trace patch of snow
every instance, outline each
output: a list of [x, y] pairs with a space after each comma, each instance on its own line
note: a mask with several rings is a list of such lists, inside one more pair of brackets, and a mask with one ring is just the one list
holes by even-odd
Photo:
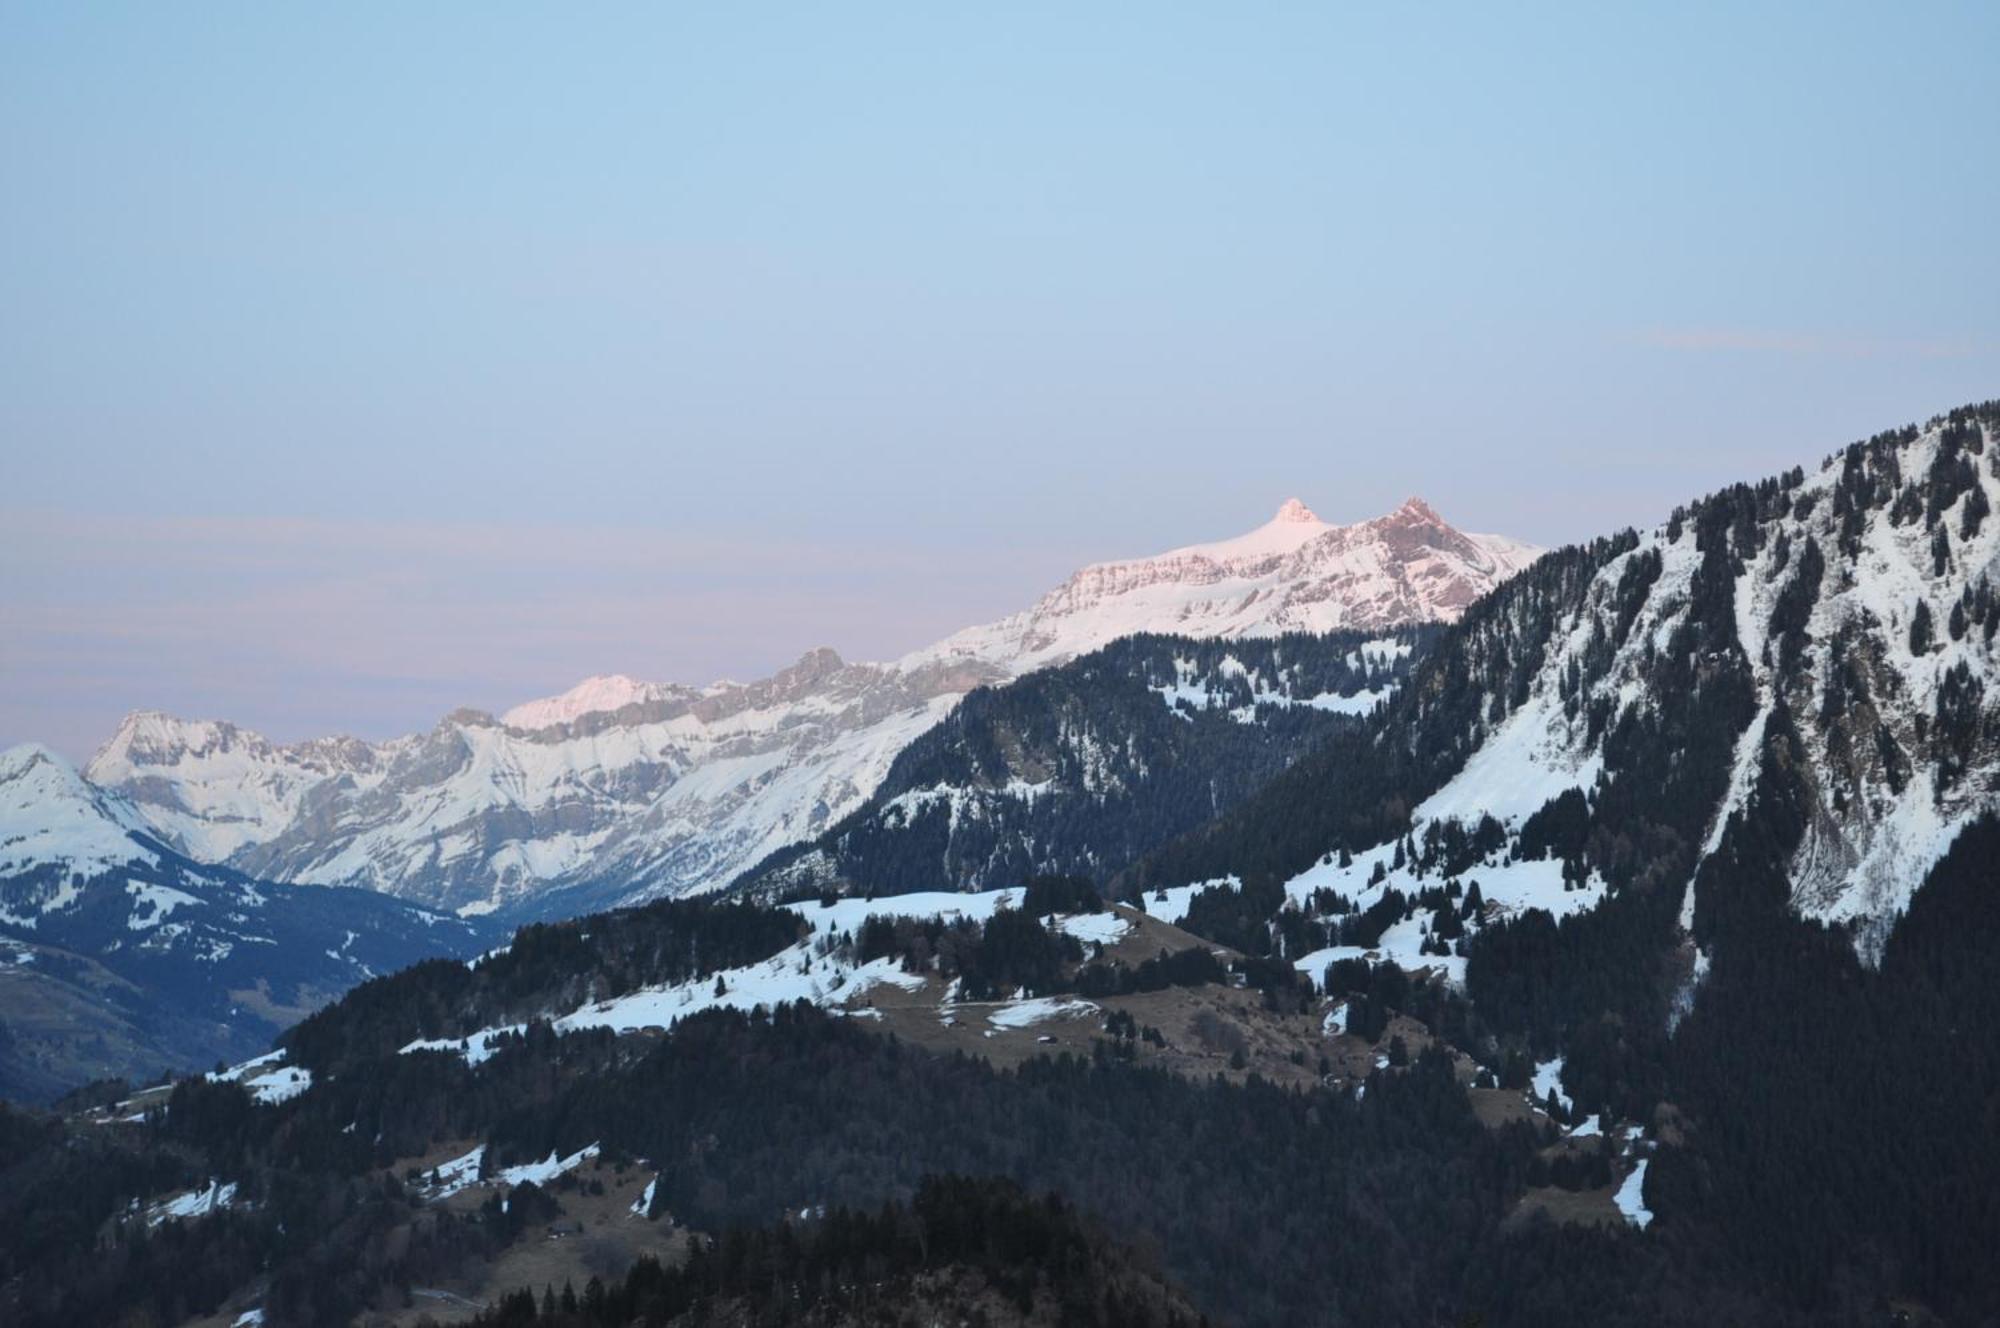
[[286, 1066], [247, 1081], [245, 1085], [257, 1102], [266, 1105], [274, 1105], [291, 1099], [307, 1091], [312, 1083], [312, 1074], [307, 1068]]
[[988, 1022], [997, 1028], [1007, 1029], [1027, 1028], [1052, 1019], [1081, 1017], [1095, 1012], [1100, 1008], [1090, 1001], [1053, 997], [1041, 997], [1018, 1000], [1002, 1004], [987, 1015]]
[[[1549, 860], [1496, 861], [1474, 865], [1456, 877], [1467, 892], [1476, 882], [1489, 914], [1497, 919], [1540, 908], [1558, 919], [1594, 908], [1605, 896], [1604, 882], [1594, 874], [1580, 886], [1565, 889], [1561, 861]], [[1286, 882], [1287, 898], [1303, 906], [1319, 888], [1330, 889], [1353, 901], [1358, 910], [1366, 910], [1393, 888], [1414, 901], [1420, 891], [1444, 884], [1437, 872], [1419, 878], [1411, 867], [1393, 868], [1394, 846], [1390, 843], [1353, 856], [1350, 865], [1342, 868], [1336, 859], [1324, 860]], [[1388, 925], [1375, 947], [1331, 946], [1295, 959], [1295, 968], [1317, 981], [1327, 965], [1336, 960], [1362, 958], [1375, 962], [1392, 962], [1409, 971], [1424, 969], [1440, 971], [1455, 985], [1463, 984], [1465, 960], [1456, 954], [1424, 954], [1422, 948], [1428, 937], [1429, 911], [1417, 906], [1409, 918]], [[1379, 863], [1385, 874], [1378, 883], [1368, 883]], [[1468, 932], [1477, 929], [1468, 921]]]
[[399, 1055], [420, 1051], [436, 1051], [455, 1052], [463, 1056], [469, 1065], [476, 1067], [496, 1053], [499, 1041], [506, 1036], [525, 1032], [526, 1024], [515, 1024], [501, 1028], [484, 1029], [462, 1038], [421, 1039], [410, 1042], [399, 1049]]
[[451, 1196], [478, 1182], [480, 1170], [487, 1147], [482, 1144], [460, 1157], [441, 1164], [433, 1169], [438, 1182], [429, 1192], [429, 1197], [439, 1199]]
[[629, 705], [666, 700], [692, 690], [639, 681], [621, 674], [588, 677], [560, 695], [515, 706], [501, 716], [502, 722], [510, 727], [533, 730], [569, 723], [588, 714], [615, 711]]
[[178, 908], [186, 906], [201, 906], [204, 901], [182, 891], [156, 884], [131, 881], [126, 884], [126, 892], [134, 901], [127, 920], [128, 929], [136, 931], [149, 929], [162, 923]]
[[1148, 892], [1144, 897], [1144, 907], [1149, 916], [1168, 923], [1177, 925], [1184, 920], [1194, 895], [1211, 888], [1241, 889], [1240, 877], [1233, 875]]
[[189, 1192], [154, 1206], [148, 1213], [148, 1224], [156, 1226], [167, 1220], [185, 1220], [203, 1217], [232, 1205], [239, 1186], [235, 1182], [225, 1183], [212, 1179], [207, 1187]]
[[1563, 1089], [1561, 1079], [1565, 1058], [1559, 1057], [1538, 1063], [1535, 1068], [1531, 1088], [1533, 1102], [1537, 1107], [1546, 1102], [1551, 1091], [1555, 1093], [1556, 1099], [1566, 1113], [1573, 1110], [1573, 1100]]
[[594, 1143], [566, 1157], [561, 1157], [553, 1149], [546, 1159], [503, 1169], [492, 1178], [493, 1182], [512, 1186], [530, 1182], [544, 1187], [561, 1175], [600, 1155], [600, 1146]]
[[1086, 945], [1099, 944], [1109, 947], [1115, 944], [1131, 931], [1133, 925], [1115, 912], [1066, 916], [1056, 921], [1059, 930]]
[[1601, 753], [1578, 756], [1566, 741], [1567, 727], [1558, 700], [1540, 693], [1509, 716], [1469, 758], [1460, 772], [1417, 808], [1412, 821], [1420, 837], [1422, 826], [1432, 821], [1457, 820], [1473, 826], [1483, 814], [1516, 826], [1553, 798], [1573, 788], [1589, 792], [1603, 767]]
[[1640, 1159], [1615, 1194], [1614, 1201], [1618, 1209], [1630, 1224], [1641, 1230], [1646, 1229], [1654, 1218], [1644, 1201], [1643, 1190], [1644, 1179], [1648, 1165], [1648, 1159]]

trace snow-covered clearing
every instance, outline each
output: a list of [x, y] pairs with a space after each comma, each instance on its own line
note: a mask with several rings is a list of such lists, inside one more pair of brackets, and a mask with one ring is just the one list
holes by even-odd
[[285, 1065], [286, 1051], [278, 1049], [219, 1072], [210, 1072], [205, 1077], [212, 1082], [240, 1082], [250, 1092], [254, 1100], [263, 1105], [275, 1105], [305, 1092], [312, 1084], [311, 1072], [304, 1068]]
[[1648, 1160], [1642, 1158], [1636, 1162], [1632, 1171], [1618, 1189], [1613, 1199], [1617, 1207], [1631, 1225], [1642, 1230], [1650, 1225], [1653, 1215], [1644, 1202], [1643, 1191], [1644, 1178], [1648, 1167]]
[[1001, 1004], [987, 1015], [988, 1022], [997, 1028], [1006, 1029], [1026, 1028], [1052, 1019], [1081, 1017], [1095, 1012], [1100, 1008], [1090, 1001], [1050, 997], [1019, 1000]]
[[186, 1220], [203, 1217], [232, 1205], [238, 1189], [236, 1182], [223, 1183], [212, 1178], [206, 1187], [188, 1192], [153, 1206], [147, 1213], [148, 1226], [156, 1226], [167, 1220]]
[[1533, 1105], [1539, 1106], [1546, 1102], [1551, 1092], [1565, 1112], [1573, 1110], [1573, 1101], [1563, 1089], [1561, 1079], [1564, 1063], [1562, 1056], [1540, 1063], [1535, 1067], [1531, 1089]]

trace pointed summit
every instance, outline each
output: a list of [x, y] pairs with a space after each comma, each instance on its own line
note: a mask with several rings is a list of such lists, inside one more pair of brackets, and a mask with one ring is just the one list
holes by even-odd
[[0, 874], [13, 875], [56, 865], [66, 872], [92, 876], [110, 868], [134, 862], [157, 862], [157, 855], [132, 839], [129, 832], [146, 825], [123, 799], [99, 791], [86, 783], [67, 760], [39, 744], [22, 744], [0, 752]]
[[1297, 497], [1287, 499], [1278, 509], [1273, 521], [1283, 523], [1318, 523], [1320, 518]]
[[1392, 516], [1399, 518], [1417, 520], [1440, 525], [1446, 524], [1440, 514], [1421, 497], [1413, 495], [1405, 500]]

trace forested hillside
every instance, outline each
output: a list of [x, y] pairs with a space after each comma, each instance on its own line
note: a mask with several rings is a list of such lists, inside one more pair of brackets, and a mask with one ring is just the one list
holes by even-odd
[[872, 798], [818, 839], [781, 850], [738, 881], [735, 888], [769, 896], [818, 892], [894, 894], [926, 889], [978, 889], [1015, 882], [1035, 873], [1077, 873], [1104, 883], [1135, 859], [1231, 808], [1338, 734], [1362, 732], [1373, 709], [1393, 696], [1438, 632], [1435, 626], [1383, 632], [1350, 631], [1219, 641], [1144, 634], [1126, 638], [1070, 663], [970, 693], [953, 713], [905, 748]]

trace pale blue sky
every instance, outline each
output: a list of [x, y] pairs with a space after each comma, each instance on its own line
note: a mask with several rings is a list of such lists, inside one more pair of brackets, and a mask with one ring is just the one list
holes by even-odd
[[286, 739], [329, 728], [385, 736], [464, 703], [498, 707], [601, 670], [690, 680], [762, 673], [815, 643], [879, 658], [1023, 604], [1076, 563], [1237, 532], [1296, 492], [1331, 520], [1366, 517], [1418, 491], [1458, 524], [1554, 543], [1657, 518], [1686, 496], [1816, 458], [1844, 440], [2000, 391], [2000, 117], [1992, 89], [2000, 26], [1994, 5], [1374, 6], [233, 6], [0, 3], [0, 742], [36, 737], [83, 756], [131, 706], [235, 717]]

